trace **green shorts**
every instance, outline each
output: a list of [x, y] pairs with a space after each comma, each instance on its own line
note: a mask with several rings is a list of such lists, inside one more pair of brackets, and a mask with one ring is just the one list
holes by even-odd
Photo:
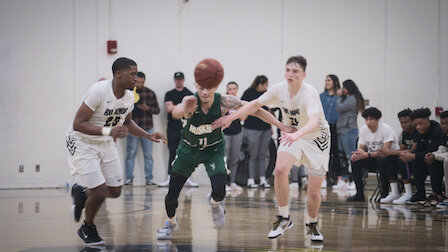
[[204, 163], [207, 173], [209, 177], [215, 174], [222, 173], [226, 174], [225, 153], [225, 146], [224, 142], [220, 143], [215, 146], [209, 147], [203, 150], [199, 150], [196, 148], [190, 146], [181, 140], [176, 152], [176, 157], [172, 164], [172, 171], [187, 177], [190, 177], [195, 170], [199, 164]]

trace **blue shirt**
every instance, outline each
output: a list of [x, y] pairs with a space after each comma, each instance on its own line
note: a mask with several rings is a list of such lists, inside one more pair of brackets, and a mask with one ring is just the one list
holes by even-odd
[[320, 94], [320, 98], [323, 108], [326, 120], [330, 123], [336, 123], [336, 122], [338, 118], [338, 113], [336, 109], [336, 105], [337, 95], [331, 95], [326, 91]]

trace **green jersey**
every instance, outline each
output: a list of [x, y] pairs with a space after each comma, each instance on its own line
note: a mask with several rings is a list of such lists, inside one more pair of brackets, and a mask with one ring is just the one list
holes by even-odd
[[198, 107], [192, 116], [188, 119], [183, 131], [182, 137], [182, 141], [191, 147], [201, 150], [211, 146], [214, 146], [220, 143], [223, 143], [223, 136], [221, 128], [213, 129], [211, 124], [217, 119], [221, 117], [221, 94], [217, 93], [214, 93], [214, 101], [209, 111], [205, 116], [201, 108], [201, 102], [199, 98], [197, 92], [195, 95], [198, 101]]

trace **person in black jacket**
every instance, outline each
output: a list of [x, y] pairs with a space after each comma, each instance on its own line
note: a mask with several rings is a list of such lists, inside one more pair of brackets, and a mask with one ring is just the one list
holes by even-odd
[[[415, 127], [418, 133], [416, 141], [417, 145], [416, 149], [412, 152], [404, 152], [400, 154], [400, 159], [404, 162], [412, 162], [413, 173], [417, 192], [412, 197], [407, 203], [410, 204], [419, 204], [427, 206], [433, 205], [434, 206], [443, 200], [442, 193], [443, 165], [439, 160], [429, 164], [425, 161], [426, 154], [436, 151], [439, 147], [442, 133], [440, 125], [435, 121], [429, 119], [431, 112], [429, 108], [421, 108], [413, 111], [410, 115], [414, 122]], [[433, 193], [426, 200], [424, 182], [428, 174], [429, 171]]]

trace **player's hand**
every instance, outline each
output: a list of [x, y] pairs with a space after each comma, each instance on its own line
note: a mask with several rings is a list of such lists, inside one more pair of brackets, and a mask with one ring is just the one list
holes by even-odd
[[233, 120], [231, 119], [230, 115], [225, 115], [227, 116], [223, 116], [214, 121], [212, 124], [213, 129], [216, 129], [221, 127], [222, 129], [223, 130], [229, 127], [231, 124]]
[[165, 145], [166, 143], [166, 138], [164, 134], [163, 136], [163, 134], [159, 132], [156, 132], [152, 134], [149, 134], [149, 140], [151, 140], [151, 141], [159, 143], [161, 140]]
[[435, 161], [435, 157], [433, 153], [427, 153], [425, 156], [425, 161], [427, 164], [431, 164]]
[[117, 126], [113, 128], [112, 129], [110, 135], [111, 136], [114, 138], [123, 138], [127, 136], [128, 132], [128, 128], [124, 126]]
[[194, 96], [188, 96], [184, 97], [182, 102], [184, 107], [185, 112], [188, 113], [192, 113], [196, 111], [198, 106], [197, 103], [197, 98]]
[[296, 127], [282, 124], [283, 125], [281, 129], [279, 129], [283, 132], [288, 133], [293, 133], [297, 131], [297, 128]]
[[282, 131], [281, 134], [282, 136], [278, 139], [280, 140], [280, 144], [284, 144], [289, 147], [292, 143], [296, 141], [300, 138], [298, 132], [290, 133], [289, 133]]

